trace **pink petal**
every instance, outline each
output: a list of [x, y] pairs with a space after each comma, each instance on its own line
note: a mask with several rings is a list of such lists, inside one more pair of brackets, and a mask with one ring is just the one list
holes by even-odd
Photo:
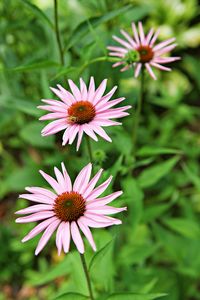
[[58, 250], [58, 254], [59, 256], [62, 250], [62, 244], [63, 246], [62, 240], [63, 232], [65, 224], [65, 222], [61, 222], [57, 230], [56, 237], [56, 246]]
[[77, 144], [76, 151], [78, 151], [82, 140], [83, 134], [83, 129], [80, 125], [78, 136], [78, 139]]
[[119, 66], [125, 63], [123, 62], [117, 62], [113, 64], [112, 67], [114, 68]]
[[134, 73], [135, 78], [137, 78], [141, 70], [142, 66], [142, 64], [141, 63], [137, 63], [136, 66], [135, 71], [135, 75]]
[[37, 106], [37, 108], [48, 111], [53, 112], [61, 112], [66, 113], [66, 109], [62, 107], [58, 106], [51, 105], [47, 106], [49, 105], [40, 105], [42, 106]]
[[136, 48], [137, 46], [137, 45], [133, 39], [126, 31], [122, 30], [120, 30], [121, 34], [124, 35], [124, 36], [128, 41], [133, 48]]
[[81, 127], [82, 127], [84, 132], [93, 139], [93, 140], [98, 141], [98, 139], [96, 135], [91, 127], [90, 125], [89, 127], [89, 125], [85, 123], [85, 124], [82, 125]]
[[143, 44], [145, 40], [145, 37], [142, 24], [141, 22], [138, 23], [140, 38], [141, 44]]
[[87, 212], [96, 213], [96, 214], [105, 215], [115, 214], [121, 212], [128, 209], [126, 208], [128, 207], [118, 208], [107, 206], [99, 206], [101, 207], [95, 206], [97, 207], [93, 207], [87, 208]]
[[42, 212], [35, 213], [33, 214], [28, 216], [17, 218], [15, 222], [18, 223], [25, 223], [34, 222], [44, 219], [54, 216], [56, 214], [52, 211], [44, 211]]
[[84, 246], [83, 241], [81, 236], [77, 225], [76, 222], [73, 221], [71, 224], [71, 232], [72, 238], [78, 250], [81, 254], [84, 253]]
[[91, 192], [93, 190], [99, 179], [100, 178], [103, 171], [103, 169], [100, 169], [96, 174], [90, 181], [88, 184], [88, 185], [82, 195], [83, 195], [84, 198], [86, 198]]
[[69, 252], [70, 242], [70, 236], [71, 238], [70, 231], [70, 226], [69, 222], [67, 222], [64, 224], [64, 228], [62, 232], [62, 240], [64, 252], [67, 253]]
[[[25, 190], [29, 192], [43, 195], [49, 197], [47, 198], [51, 198], [52, 200], [56, 200], [54, 199], [58, 196], [52, 192], [44, 188], [36, 187], [26, 187]], [[49, 201], [51, 202], [47, 202], [50, 203], [54, 201]]]
[[114, 225], [116, 225], [112, 223], [114, 222], [110, 222], [104, 223], [106, 222], [102, 223], [104, 222], [98, 222], [87, 217], [83, 216], [84, 217], [81, 217], [85, 224], [90, 227], [93, 228], [102, 228]]
[[57, 113], [53, 112], [55, 113], [50, 113], [43, 116], [39, 118], [40, 121], [47, 120], [55, 119], [64, 118], [66, 117], [66, 113], [62, 112], [55, 112]]
[[68, 109], [68, 106], [64, 103], [60, 101], [52, 99], [42, 99], [41, 101], [48, 104], [52, 106], [57, 106], [55, 107], [62, 108], [64, 112], [65, 111]]
[[64, 184], [66, 185], [68, 191], [71, 191], [72, 189], [72, 185], [70, 177], [68, 174], [68, 173], [63, 162], [61, 163], [62, 169], [62, 170], [65, 182]]
[[119, 98], [118, 98], [114, 100], [107, 102], [107, 104], [102, 104], [101, 101], [96, 105], [96, 110], [97, 112], [104, 111], [110, 108], [111, 107], [112, 107], [123, 101], [125, 98], [123, 97]]
[[138, 47], [140, 44], [140, 42], [138, 34], [137, 29], [134, 22], [133, 24], [132, 22], [132, 28], [135, 40], [137, 44]]
[[71, 90], [76, 100], [78, 101], [82, 100], [81, 98], [81, 94], [79, 89], [78, 88], [74, 83], [73, 81], [69, 79], [68, 82]]
[[177, 45], [178, 44], [173, 44], [171, 45], [166, 47], [160, 50], [156, 51], [154, 57], [157, 57], [162, 55], [168, 52], [169, 52], [174, 49]]
[[52, 91], [53, 93], [54, 91], [54, 95], [55, 94], [64, 102], [66, 102], [66, 98], [63, 94], [63, 92], [62, 92], [58, 89], [50, 87], [50, 88]]
[[109, 142], [112, 142], [112, 140], [107, 134], [104, 129], [99, 126], [93, 124], [92, 127], [94, 131], [104, 139]]
[[72, 103], [76, 102], [75, 98], [74, 97], [70, 92], [65, 89], [60, 85], [59, 84], [57, 85], [61, 92], [62, 92], [63, 96], [63, 100], [67, 105], [71, 105]]
[[126, 65], [128, 66], [125, 66], [119, 71], [123, 72], [129, 69], [130, 67], [130, 65]]
[[14, 213], [17, 214], [29, 214], [42, 211], [48, 211], [53, 209], [53, 206], [51, 205], [41, 204], [37, 204], [39, 205], [33, 205], [29, 207], [19, 210], [16, 212]]
[[132, 47], [129, 43], [118, 37], [114, 35], [113, 34], [112, 38], [119, 43], [125, 47], [129, 49], [132, 49]]
[[116, 191], [118, 192], [115, 192], [111, 194], [104, 197], [93, 200], [87, 202], [87, 207], [93, 207], [103, 205], [105, 205], [109, 203], [120, 196], [124, 192], [120, 191]]
[[149, 43], [154, 32], [154, 29], [151, 29], [147, 35], [145, 40], [144, 43], [145, 45], [149, 45]]
[[153, 71], [152, 70], [152, 69], [149, 64], [145, 63], [145, 66], [151, 77], [155, 80], [157, 79]]
[[96, 198], [106, 190], [110, 183], [113, 177], [114, 176], [110, 176], [108, 179], [96, 188], [87, 196], [86, 200], [88, 201], [96, 199]]
[[56, 220], [57, 220], [57, 217], [53, 217], [51, 218], [50, 218], [40, 223], [31, 230], [22, 240], [22, 242], [25, 242], [31, 239], [37, 235], [45, 229], [48, 225], [52, 223]]
[[81, 194], [85, 189], [88, 184], [88, 183], [90, 179], [92, 168], [92, 164], [90, 163], [87, 165], [81, 170], [76, 178], [76, 179], [73, 186], [73, 191], [75, 191]]
[[122, 123], [106, 119], [96, 118], [91, 122], [91, 125], [103, 126], [105, 127], [109, 126], [113, 126], [122, 125]]
[[44, 232], [40, 240], [39, 241], [39, 242], [35, 251], [35, 255], [38, 255], [45, 246], [56, 229], [60, 222], [60, 220], [56, 220], [48, 226]]
[[129, 115], [129, 113], [125, 112], [119, 111], [116, 109], [111, 109], [105, 112], [101, 112], [97, 114], [98, 117], [103, 118], [119, 118]]
[[93, 97], [92, 101], [94, 105], [100, 100], [104, 93], [106, 88], [107, 83], [107, 79], [104, 79], [99, 86], [96, 91], [94, 95], [94, 99]]
[[150, 46], [152, 47], [157, 39], [158, 36], [160, 32], [159, 28], [155, 33], [149, 45]]
[[104, 96], [102, 97], [100, 102], [98, 103], [104, 104], [108, 102], [115, 92], [117, 88], [117, 86], [114, 86], [114, 88], [112, 88], [112, 90]]
[[62, 190], [62, 192], [66, 192], [68, 191], [66, 183], [63, 175], [59, 170], [58, 168], [54, 167], [54, 172], [56, 176], [57, 181], [60, 186]]
[[44, 136], [45, 136], [54, 134], [68, 127], [68, 125], [66, 121], [66, 118], [62, 118], [64, 119], [59, 119], [52, 122], [43, 128], [42, 133], [41, 131], [43, 137]]
[[91, 101], [94, 95], [95, 89], [95, 85], [93, 76], [92, 78], [91, 76], [90, 81], [88, 93], [88, 101]]
[[164, 64], [169, 63], [174, 62], [174, 61], [182, 59], [179, 57], [155, 57], [157, 58], [153, 59], [153, 62], [160, 63], [166, 63]]
[[52, 204], [53, 202], [52, 198], [50, 198], [47, 196], [39, 194], [23, 194], [19, 195], [19, 199], [20, 198], [28, 200], [35, 202], [37, 202], [47, 204]]
[[75, 127], [73, 127], [73, 131], [71, 131], [69, 140], [69, 144], [72, 144], [76, 137], [79, 131], [80, 126], [79, 125], [75, 125]]
[[62, 146], [66, 145], [69, 141], [69, 140], [71, 137], [71, 135], [74, 131], [77, 126], [76, 124], [74, 125], [69, 125], [69, 126], [65, 131], [63, 135], [63, 139]]
[[175, 38], [171, 38], [169, 39], [168, 39], [165, 41], [157, 44], [153, 49], [153, 51], [157, 51], [161, 49], [170, 44], [176, 40]]
[[161, 70], [167, 71], [171, 71], [171, 69], [166, 67], [154, 62], [151, 62], [151, 65]]
[[89, 242], [93, 250], [96, 251], [96, 246], [91, 232], [87, 225], [84, 223], [84, 219], [82, 217], [78, 220], [78, 224], [80, 228]]
[[81, 77], [80, 79], [80, 87], [82, 98], [82, 100], [87, 100], [88, 93], [87, 92], [87, 88], [85, 83]]
[[40, 173], [43, 177], [56, 192], [58, 194], [60, 194], [64, 192], [63, 188], [61, 187], [55, 179], [41, 170], [39, 171]]
[[121, 52], [124, 54], [126, 54], [128, 52], [127, 49], [121, 47], [115, 46], [108, 46], [107, 49], [112, 51]]
[[104, 223], [106, 226], [107, 222], [109, 224], [112, 222], [113, 225], [118, 225], [122, 223], [121, 220], [111, 217], [107, 216], [103, 216], [95, 213], [90, 212], [86, 212], [85, 215], [85, 217], [89, 218], [94, 221], [97, 222]]

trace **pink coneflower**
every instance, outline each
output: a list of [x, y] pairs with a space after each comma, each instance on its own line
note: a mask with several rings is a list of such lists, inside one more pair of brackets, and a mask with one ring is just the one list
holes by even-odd
[[159, 29], [154, 33], [154, 29], [150, 29], [149, 33], [145, 36], [142, 24], [140, 21], [138, 25], [139, 29], [137, 32], [136, 24], [132, 23], [133, 37], [123, 30], [120, 31], [122, 35], [126, 38], [126, 41], [116, 36], [112, 36], [114, 40], [121, 44], [121, 47], [115, 46], [108, 46], [107, 48], [111, 51], [108, 55], [118, 57], [122, 60], [112, 65], [115, 67], [125, 64], [125, 65], [121, 70], [122, 72], [128, 69], [132, 66], [136, 67], [135, 68], [135, 77], [138, 77], [142, 67], [144, 65], [148, 72], [153, 79], [156, 80], [156, 77], [152, 69], [152, 66], [165, 71], [171, 71], [171, 69], [162, 65], [163, 64], [170, 63], [180, 59], [180, 57], [167, 57], [163, 56], [175, 48], [177, 44], [174, 44], [175, 38], [170, 38], [163, 42], [159, 43], [155, 45], [159, 32]]
[[71, 237], [74, 242], [79, 252], [84, 254], [84, 246], [80, 231], [84, 234], [94, 251], [97, 250], [89, 227], [96, 228], [101, 228], [113, 225], [121, 224], [120, 220], [106, 215], [114, 214], [126, 210], [126, 206], [120, 209], [106, 205], [121, 195], [122, 191], [115, 192], [104, 197], [98, 198], [106, 189], [112, 180], [112, 175], [104, 182], [95, 188], [96, 185], [101, 176], [103, 169], [99, 170], [94, 177], [90, 180], [92, 168], [92, 164], [90, 163], [82, 169], [76, 178], [73, 186], [71, 180], [65, 168], [64, 163], [62, 163], [62, 172], [54, 168], [55, 175], [57, 180], [40, 170], [40, 173], [49, 184], [53, 188], [54, 192], [44, 188], [36, 187], [27, 187], [26, 189], [29, 193], [18, 196], [24, 199], [39, 203], [18, 211], [15, 214], [28, 214], [28, 216], [17, 218], [16, 223], [25, 223], [43, 221], [35, 227], [23, 238], [22, 243], [27, 241], [44, 231], [35, 251], [36, 255], [43, 249], [54, 232], [57, 230], [56, 237], [56, 244], [59, 255], [63, 249], [65, 253], [69, 252], [70, 243]]
[[97, 89], [95, 90], [94, 78], [91, 76], [88, 90], [85, 83], [81, 78], [80, 81], [80, 89], [76, 86], [72, 80], [68, 80], [72, 94], [60, 85], [57, 85], [58, 89], [52, 88], [51, 89], [60, 99], [60, 101], [49, 99], [41, 101], [49, 105], [39, 106], [40, 109], [43, 109], [51, 112], [41, 117], [40, 120], [48, 120], [57, 119], [46, 126], [42, 131], [42, 136], [46, 136], [54, 134], [62, 130], [65, 130], [63, 137], [63, 141], [62, 145], [66, 145], [67, 143], [72, 144], [78, 134], [77, 149], [79, 149], [83, 134], [84, 132], [94, 140], [98, 140], [96, 133], [107, 141], [111, 142], [111, 139], [102, 127], [107, 126], [121, 125], [121, 123], [111, 120], [110, 119], [123, 117], [129, 115], [126, 111], [132, 106], [126, 106], [115, 108], [112, 107], [126, 99], [123, 97], [109, 101], [117, 88], [116, 86], [108, 93], [103, 96], [107, 83], [107, 79], [104, 79]]

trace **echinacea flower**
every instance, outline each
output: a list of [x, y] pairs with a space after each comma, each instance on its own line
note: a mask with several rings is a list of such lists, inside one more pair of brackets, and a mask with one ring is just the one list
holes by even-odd
[[106, 47], [111, 51], [109, 54], [111, 56], [119, 57], [120, 61], [113, 64], [113, 68], [125, 64], [125, 66], [121, 70], [122, 72], [128, 69], [133, 66], [135, 67], [134, 77], [138, 77], [143, 65], [145, 67], [152, 78], [156, 81], [156, 77], [152, 69], [154, 67], [166, 71], [171, 71], [171, 69], [167, 67], [163, 66], [163, 64], [170, 63], [180, 59], [180, 57], [167, 57], [162, 55], [165, 55], [176, 47], [175, 38], [171, 38], [164, 41], [155, 45], [155, 43], [159, 34], [159, 29], [154, 33], [154, 29], [150, 29], [149, 33], [145, 36], [142, 24], [140, 21], [138, 24], [138, 32], [135, 24], [133, 22], [132, 25], [133, 37], [123, 30], [120, 31], [126, 40], [120, 38], [116, 36], [113, 36], [113, 39], [119, 43], [121, 47], [115, 46], [110, 46]]
[[114, 214], [126, 210], [126, 207], [121, 208], [117, 208], [106, 205], [121, 195], [123, 191], [118, 191], [104, 197], [98, 198], [107, 188], [113, 178], [111, 176], [99, 186], [95, 187], [102, 174], [103, 169], [100, 169], [92, 179], [90, 179], [92, 168], [92, 164], [90, 163], [82, 169], [76, 178], [73, 185], [64, 165], [65, 164], [61, 162], [62, 172], [55, 167], [54, 170], [56, 179], [41, 171], [40, 173], [53, 189], [54, 191], [39, 187], [27, 187], [26, 190], [30, 193], [19, 195], [20, 198], [26, 199], [38, 203], [27, 208], [17, 211], [16, 214], [24, 214], [29, 216], [21, 217], [16, 219], [16, 223], [25, 223], [43, 221], [35, 227], [23, 238], [22, 243], [27, 241], [44, 231], [35, 251], [36, 255], [43, 249], [54, 232], [57, 230], [56, 235], [56, 244], [59, 255], [63, 249], [65, 253], [69, 252], [71, 237], [80, 253], [84, 253], [84, 244], [81, 236], [80, 231], [84, 234], [94, 251], [96, 251], [96, 247], [89, 227], [96, 228], [101, 228], [113, 225], [121, 224], [120, 220], [106, 215]]
[[65, 130], [63, 137], [63, 141], [62, 145], [66, 145], [67, 143], [72, 144], [78, 134], [77, 149], [79, 149], [82, 139], [83, 133], [85, 133], [97, 142], [98, 139], [96, 133], [107, 141], [111, 142], [111, 139], [102, 127], [107, 126], [121, 125], [121, 123], [111, 120], [110, 119], [123, 117], [129, 115], [126, 111], [132, 106], [125, 106], [116, 108], [112, 108], [121, 102], [126, 98], [122, 97], [109, 101], [118, 87], [115, 86], [109, 93], [103, 96], [107, 83], [107, 79], [104, 79], [96, 90], [95, 89], [94, 77], [90, 77], [90, 81], [88, 90], [85, 83], [81, 77], [80, 82], [80, 89], [76, 86], [72, 80], [68, 80], [69, 85], [72, 93], [63, 88], [61, 85], [57, 85], [58, 89], [52, 87], [51, 89], [60, 99], [60, 101], [49, 99], [43, 99], [42, 101], [48, 105], [39, 106], [38, 108], [52, 112], [41, 117], [40, 120], [48, 120], [57, 119], [49, 124], [42, 129], [42, 136], [46, 136], [54, 134], [62, 130]]

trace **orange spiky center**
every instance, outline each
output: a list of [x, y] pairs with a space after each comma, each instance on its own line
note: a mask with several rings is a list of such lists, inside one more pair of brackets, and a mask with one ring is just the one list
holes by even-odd
[[65, 192], [58, 196], [55, 200], [53, 209], [57, 218], [61, 220], [61, 221], [68, 222], [76, 221], [82, 216], [83, 216], [86, 209], [85, 201], [83, 197], [78, 193], [73, 191], [69, 192]]
[[95, 108], [91, 102], [82, 100], [71, 105], [68, 109], [68, 122], [72, 124], [83, 124], [91, 122], [94, 118], [96, 114], [95, 109]]
[[147, 45], [143, 46], [145, 45], [140, 45], [137, 49], [138, 53], [139, 51], [140, 58], [140, 62], [142, 63], [146, 63], [151, 61], [154, 55], [154, 53], [151, 47]]

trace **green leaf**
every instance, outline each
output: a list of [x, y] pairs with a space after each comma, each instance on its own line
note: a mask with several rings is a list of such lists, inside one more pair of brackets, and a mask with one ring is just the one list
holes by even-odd
[[123, 7], [112, 11], [107, 13], [107, 14], [97, 17], [93, 17], [86, 20], [79, 24], [75, 29], [71, 35], [68, 40], [68, 44], [65, 48], [64, 51], [65, 51], [69, 50], [72, 46], [81, 40], [83, 36], [89, 32], [89, 24], [91, 24], [94, 29], [96, 27], [103, 23], [107, 22], [124, 13], [128, 11], [132, 6], [133, 5], [128, 5]]
[[10, 68], [2, 68], [1, 71], [10, 72], [21, 72], [37, 70], [43, 69], [45, 68], [58, 67], [59, 65], [58, 63], [53, 61], [45, 60], [46, 61], [41, 61], [27, 64], [25, 65], [21, 65], [16, 67]]
[[182, 218], [174, 218], [172, 219], [167, 219], [163, 221], [167, 226], [171, 229], [184, 236], [190, 238], [195, 239], [199, 239], [200, 237], [200, 229], [198, 223], [195, 222], [195, 221]]
[[149, 222], [159, 217], [169, 209], [172, 205], [172, 203], [167, 203], [165, 204], [158, 204], [152, 205], [148, 207], [147, 205], [144, 210], [142, 220], [145, 222]]
[[42, 10], [39, 9], [36, 5], [32, 3], [27, 0], [20, 0], [23, 4], [27, 6], [34, 14], [42, 20], [46, 22], [52, 29], [54, 28], [54, 24], [51, 21]]
[[161, 297], [165, 296], [167, 295], [163, 293], [149, 294], [145, 294], [129, 293], [117, 293], [109, 296], [106, 300], [150, 300], [157, 299]]
[[68, 292], [70, 293], [65, 293], [58, 296], [52, 299], [53, 300], [79, 300], [90, 299], [90, 297], [88, 296], [83, 295], [79, 293], [78, 293]]
[[36, 147], [47, 148], [53, 148], [54, 144], [54, 138], [53, 136], [43, 137], [41, 135], [41, 130], [43, 129], [44, 125], [44, 124], [43, 124], [36, 121], [29, 123], [25, 127], [24, 126], [20, 132], [20, 137], [26, 142], [31, 145]]
[[137, 151], [137, 155], [140, 156], [144, 157], [147, 156], [159, 155], [168, 154], [182, 154], [182, 151], [178, 149], [167, 148], [161, 147], [160, 148], [155, 146], [155, 145], [151, 146], [145, 146], [138, 150], [140, 151]]
[[191, 181], [198, 190], [200, 189], [200, 179], [198, 175], [196, 175], [193, 171], [192, 173], [192, 169], [191, 171], [185, 163], [183, 166], [183, 169], [186, 175]]
[[179, 160], [181, 158], [177, 157], [174, 157], [164, 162], [158, 164], [143, 171], [138, 180], [139, 183], [142, 188], [147, 188], [157, 183], [159, 180], [170, 172]]
[[[2, 106], [11, 110], [17, 110], [23, 112], [27, 114], [35, 117], [39, 117], [41, 114], [40, 110], [35, 106], [38, 106], [34, 103], [27, 100], [23, 100], [21, 99], [15, 98], [11, 100], [9, 98], [8, 102], [7, 99], [4, 98], [3, 100], [2, 98], [2, 102], [1, 104]], [[4, 103], [3, 101], [5, 99]]]

